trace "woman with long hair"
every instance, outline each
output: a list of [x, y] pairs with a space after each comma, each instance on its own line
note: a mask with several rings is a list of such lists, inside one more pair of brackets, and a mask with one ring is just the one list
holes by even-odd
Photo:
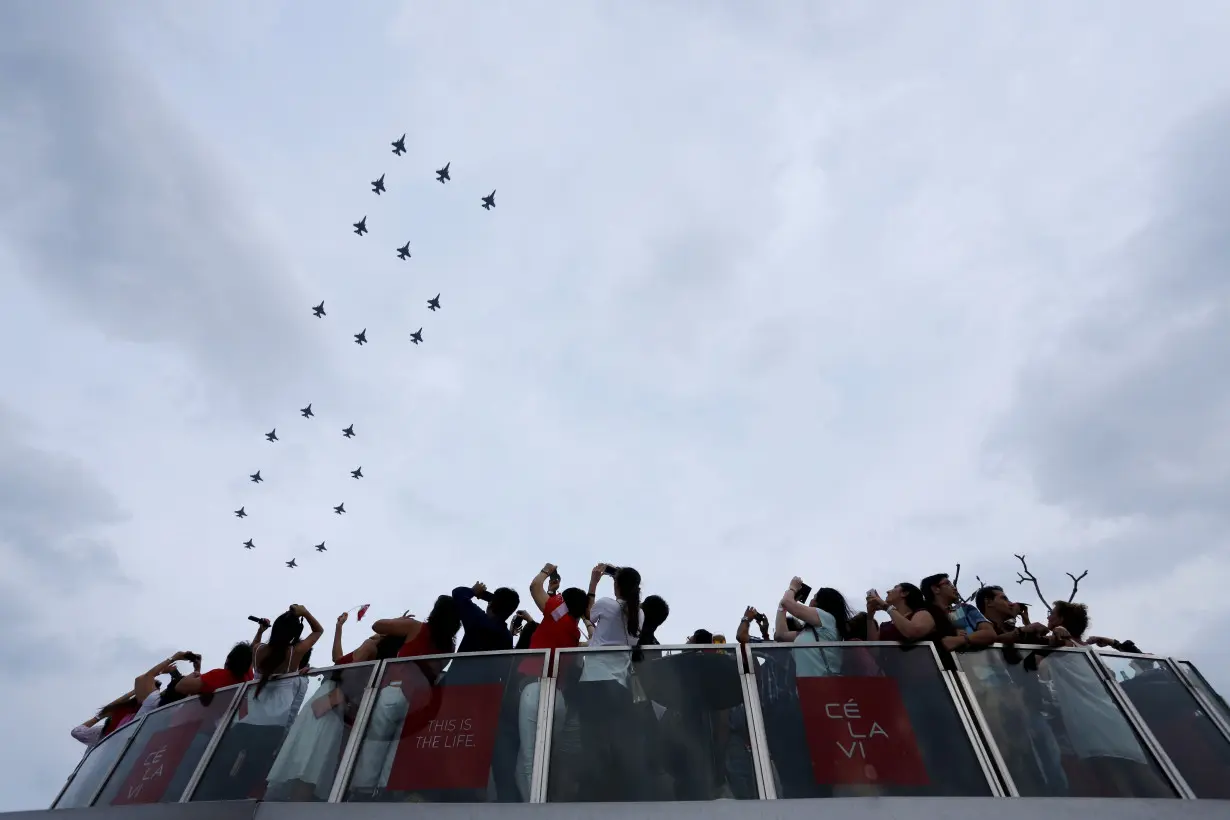
[[[410, 703], [422, 701], [421, 692], [436, 684], [448, 659], [432, 659], [428, 660], [387, 664], [349, 783], [349, 799], [379, 799], [388, 781], [404, 727], [408, 720], [417, 723], [420, 716], [410, 714]], [[440, 595], [425, 622], [409, 616], [375, 621], [371, 628], [381, 638], [379, 645], [392, 646], [394, 641], [402, 642], [394, 654], [398, 659], [453, 653], [461, 621], [457, 604], [451, 596]]]
[[[272, 677], [297, 672], [324, 629], [305, 607], [295, 603], [273, 621], [268, 640], [253, 647], [256, 686], [245, 694], [235, 721], [226, 732], [213, 759], [201, 779], [195, 796], [202, 800], [232, 800], [263, 796], [265, 782], [306, 693], [308, 678], [298, 675], [269, 686]], [[312, 630], [307, 637], [302, 637], [305, 619]]]
[[[822, 587], [817, 589], [810, 603], [806, 605], [796, 599], [803, 584], [802, 580], [795, 576], [783, 596], [778, 617], [783, 619], [786, 612], [798, 619], [802, 628], [790, 638], [795, 644], [810, 644], [845, 641], [849, 636], [850, 611], [842, 594], [834, 588]], [[834, 648], [817, 648], [793, 652], [797, 678], [841, 675], [842, 650]], [[786, 630], [779, 626], [779, 634]]]
[[[322, 802], [327, 801], [359, 699], [369, 669], [337, 670], [322, 682], [306, 708], [300, 710], [268, 776], [269, 791], [265, 799], [301, 802]], [[335, 664], [341, 665], [393, 658], [404, 643], [404, 637], [374, 635], [345, 657], [340, 654], [341, 629], [349, 616], [344, 611], [337, 619], [333, 651]]]
[[[606, 651], [585, 653], [575, 699], [580, 721], [582, 746], [586, 759], [578, 799], [584, 801], [620, 801], [641, 793], [647, 785], [642, 754], [634, 729], [634, 700], [630, 685], [632, 670], [631, 649], [638, 644], [644, 619], [641, 603], [641, 575], [631, 567], [618, 568], [599, 563], [592, 570], [588, 595], [590, 606], [588, 615], [594, 626], [588, 645], [590, 649], [602, 647], [627, 647], [629, 651]], [[613, 577], [614, 597], [595, 598], [598, 584], [605, 575]]]

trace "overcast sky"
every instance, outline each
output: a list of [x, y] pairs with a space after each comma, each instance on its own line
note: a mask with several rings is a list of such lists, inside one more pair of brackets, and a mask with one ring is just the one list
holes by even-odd
[[[1014, 553], [1025, 553], [1049, 598], [1068, 597], [1068, 573], [1089, 570], [1077, 597], [1092, 607], [1092, 630], [1196, 661], [1223, 691], [1230, 689], [1230, 654], [1202, 625], [1220, 621], [1230, 577], [1230, 230], [1230, 10], [1222, 3], [815, 4], [367, 3], [345, 9], [320, 2], [107, 3], [0, 2], [0, 389], [0, 735], [1, 809], [46, 807], [82, 752], [68, 732], [170, 650], [197, 649], [213, 667], [259, 616], [303, 602], [330, 628], [340, 610], [370, 601], [375, 616], [427, 611], [434, 595], [477, 580], [523, 589], [545, 560], [579, 586], [596, 560], [633, 565], [673, 609], [662, 638], [675, 643], [699, 626], [732, 636], [744, 606], [772, 607], [793, 574], [861, 601], [865, 590], [963, 566], [961, 588], [1016, 581]], [[440, 186], [432, 172], [448, 161], [453, 182]], [[388, 193], [376, 198], [367, 183], [384, 173]], [[388, 143], [405, 132], [407, 154], [395, 158]], [[478, 199], [495, 188], [498, 207], [484, 212]], [[349, 226], [366, 214], [370, 233], [360, 239]]]

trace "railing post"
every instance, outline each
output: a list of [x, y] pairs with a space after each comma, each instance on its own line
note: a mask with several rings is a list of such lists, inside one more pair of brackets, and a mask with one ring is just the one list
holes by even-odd
[[558, 663], [558, 654], [548, 651], [544, 660], [543, 674], [540, 678], [537, 725], [535, 737], [529, 796], [528, 803], [545, 803], [547, 798], [551, 747], [553, 739], [555, 707], [557, 695], [557, 680], [556, 667]]
[[147, 715], [142, 715], [139, 719], [133, 720], [133, 730], [129, 735], [118, 755], [104, 777], [100, 779], [98, 786], [85, 804], [88, 807], [92, 807], [99, 797], [114, 774], [133, 742], [140, 732]]
[[351, 775], [378, 690], [388, 660], [378, 660], [373, 668], [368, 683], [363, 692], [351, 731], [344, 748], [327, 802], [332, 803], [342, 802]]
[[250, 684], [244, 681], [236, 691], [231, 703], [220, 718], [219, 722], [204, 751], [178, 802], [187, 804], [198, 786], [207, 765], [216, 751], [222, 735], [226, 732]]
[[759, 696], [759, 688], [756, 676], [756, 662], [750, 644], [740, 644], [739, 659], [741, 670], [741, 678], [748, 729], [759, 799], [772, 800], [778, 799], [773, 772], [773, 766], [768, 744], [765, 724]]

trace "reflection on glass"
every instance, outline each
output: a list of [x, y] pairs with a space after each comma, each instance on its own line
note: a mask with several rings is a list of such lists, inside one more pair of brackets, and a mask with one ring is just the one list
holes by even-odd
[[209, 695], [186, 699], [148, 714], [138, 729], [138, 733], [126, 751], [95, 805], [126, 805], [177, 802], [217, 727], [239, 688], [231, 687]]
[[987, 725], [1021, 796], [1177, 797], [1118, 706], [1088, 657], [1082, 652], [1062, 652], [1045, 649], [1024, 650], [1009, 646], [958, 654], [958, 662], [966, 675]]
[[679, 651], [645, 648], [643, 660], [633, 663], [630, 650], [561, 653], [558, 672], [555, 726], [549, 771], [548, 800], [554, 802], [580, 801], [707, 800], [728, 797], [754, 799], [757, 794], [741, 680], [734, 648], [722, 646]]
[[[346, 801], [413, 802], [522, 802], [528, 799], [529, 776], [522, 770], [527, 753], [532, 768], [539, 685], [545, 654], [455, 656], [442, 673], [440, 661], [408, 658], [388, 662], [381, 678], [345, 794]], [[527, 725], [525, 715], [534, 715]]]
[[191, 799], [195, 801], [255, 799], [274, 801], [325, 802], [328, 798], [357, 709], [373, 667], [366, 665], [273, 680], [257, 696], [256, 685], [250, 685], [228, 728], [221, 739]]
[[801, 650], [789, 647], [752, 647], [752, 651], [775, 784], [779, 798], [798, 798], [868, 795], [988, 796], [992, 793], [969, 737], [929, 645], [867, 646], [854, 643], [827, 648], [835, 656], [823, 674], [796, 675], [795, 653]]
[[127, 740], [136, 731], [136, 723], [129, 723], [114, 732], [91, 750], [56, 803], [55, 808], [60, 809], [85, 807], [101, 784], [102, 780], [123, 751]]
[[1131, 658], [1103, 655], [1102, 660], [1121, 681], [1121, 687], [1144, 722], [1194, 793], [1197, 798], [1230, 799], [1230, 744], [1213, 723], [1208, 715], [1166, 663], [1146, 657]]
[[1180, 660], [1179, 665], [1184, 672], [1187, 679], [1205, 698], [1217, 711], [1226, 726], [1230, 726], [1230, 707], [1217, 691], [1213, 689], [1192, 663]]

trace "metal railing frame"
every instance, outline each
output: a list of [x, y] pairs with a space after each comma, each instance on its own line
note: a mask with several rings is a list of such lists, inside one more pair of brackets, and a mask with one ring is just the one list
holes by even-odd
[[[604, 652], [633, 652], [629, 647], [578, 647], [553, 650], [503, 650], [468, 653], [446, 653], [325, 667], [310, 673], [321, 674], [364, 666], [371, 668], [328, 798], [329, 803], [343, 802], [385, 673], [393, 664], [490, 656], [543, 656], [529, 803], [547, 802], [560, 664], [565, 654], [596, 654]], [[728, 653], [734, 657], [742, 689], [759, 799], [778, 799], [774, 771], [757, 680], [756, 649], [801, 651], [806, 649], [837, 648], [846, 651], [860, 647], [902, 647], [895, 641], [867, 642], [823, 642], [804, 645], [771, 642], [717, 645], [677, 644], [642, 648], [651, 655], [688, 651]], [[957, 652], [957, 672], [946, 672], [936, 647], [928, 642], [930, 655], [993, 796], [1016, 796], [1020, 795]], [[1180, 798], [1195, 799], [1193, 793], [1119, 685], [1113, 672], [1091, 648], [1043, 648], [1050, 652], [1082, 654]], [[132, 723], [132, 729], [123, 741], [104, 740], [79, 761], [51, 804], [55, 808], [90, 756], [110, 741], [124, 744], [85, 805], [95, 805], [152, 715], [184, 705], [196, 696], [151, 711]], [[220, 690], [236, 692], [219, 721], [177, 802], [190, 802], [252, 682]], [[1174, 658], [1110, 653], [1118, 657], [1158, 660], [1171, 669], [1229, 743], [1230, 727]], [[294, 676], [282, 675], [272, 681]]]

